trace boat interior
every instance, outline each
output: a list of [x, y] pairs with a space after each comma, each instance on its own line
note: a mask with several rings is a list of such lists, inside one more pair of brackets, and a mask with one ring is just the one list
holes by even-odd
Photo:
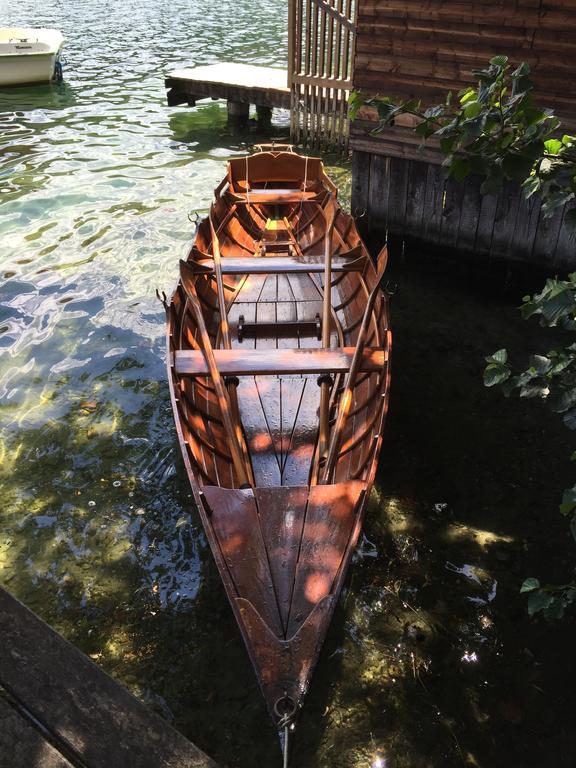
[[[352, 217], [338, 206], [334, 185], [324, 173], [322, 161], [282, 152], [266, 152], [230, 161], [225, 181], [218, 187], [209, 217], [200, 223], [188, 260], [181, 263], [181, 279], [169, 309], [169, 342], [173, 361], [172, 382], [180, 416], [180, 438], [189, 460], [189, 467], [199, 486], [216, 485], [232, 489], [246, 484], [236, 471], [217, 393], [205, 362], [197, 316], [190, 309], [190, 291], [197, 296], [215, 360], [236, 409], [239, 440], [249, 469], [248, 480], [252, 487], [305, 486], [317, 483], [320, 472], [318, 450], [322, 386], [326, 387], [330, 423], [333, 427], [370, 292], [377, 286], [377, 272], [357, 232]], [[389, 346], [388, 303], [379, 294], [369, 321], [365, 348], [331, 481], [366, 480], [371, 473], [381, 424], [382, 403], [387, 391]], [[327, 247], [331, 255], [329, 328], [323, 329], [324, 272]], [[221, 275], [225, 312], [221, 314], [215, 260]]]

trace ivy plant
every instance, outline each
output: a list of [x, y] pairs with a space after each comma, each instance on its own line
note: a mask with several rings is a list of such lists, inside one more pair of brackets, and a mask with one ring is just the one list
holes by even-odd
[[[507, 396], [516, 391], [521, 397], [545, 399], [551, 410], [561, 415], [564, 423], [569, 429], [576, 430], [576, 342], [549, 351], [546, 355], [534, 355], [530, 358], [528, 368], [518, 373], [514, 372], [508, 358], [507, 349], [501, 349], [486, 358], [487, 365], [484, 372], [484, 384], [489, 387], [499, 385]], [[569, 332], [576, 332], [576, 273], [571, 273], [566, 280], [548, 279], [541, 292], [531, 297], [526, 296], [520, 310], [525, 318], [538, 318], [543, 326], [563, 328]], [[531, 577], [524, 581], [520, 591], [528, 594], [528, 612], [532, 615], [541, 612], [548, 618], [561, 618], [566, 608], [576, 600], [576, 582], [560, 585], [541, 585], [538, 579]], [[576, 485], [564, 491], [560, 508], [561, 513], [569, 518], [571, 534], [576, 541]], [[576, 461], [576, 451], [571, 458]]]
[[[497, 195], [506, 180], [519, 181], [527, 198], [538, 192], [542, 197], [542, 214], [549, 218], [556, 209], [576, 198], [576, 137], [568, 135], [558, 136], [560, 122], [550, 109], [544, 109], [535, 105], [529, 64], [523, 63], [513, 69], [506, 56], [494, 56], [486, 68], [473, 72], [478, 81], [476, 87], [469, 87], [459, 92], [456, 100], [450, 92], [444, 103], [423, 108], [419, 100], [407, 100], [397, 103], [386, 97], [367, 98], [357, 91], [352, 92], [349, 104], [350, 118], [354, 119], [363, 105], [373, 106], [378, 110], [379, 122], [374, 132], [380, 132], [400, 114], [410, 114], [418, 118], [414, 130], [424, 141], [435, 138], [445, 156], [443, 164], [449, 174], [461, 182], [472, 172], [483, 176], [481, 193]], [[576, 228], [576, 208], [566, 211], [564, 222]]]

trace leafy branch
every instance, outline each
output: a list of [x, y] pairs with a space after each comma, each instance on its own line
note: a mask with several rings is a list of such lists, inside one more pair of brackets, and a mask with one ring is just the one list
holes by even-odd
[[[482, 175], [481, 193], [497, 195], [507, 179], [519, 182], [527, 198], [538, 192], [542, 197], [542, 214], [549, 218], [556, 209], [576, 198], [576, 137], [568, 135], [557, 138], [560, 122], [550, 109], [541, 109], [534, 104], [529, 64], [523, 63], [513, 70], [506, 56], [494, 56], [487, 67], [473, 73], [478, 79], [478, 85], [461, 90], [455, 103], [450, 92], [444, 103], [423, 109], [420, 100], [405, 100], [398, 104], [385, 97], [368, 98], [356, 91], [352, 92], [349, 103], [349, 115], [354, 120], [363, 105], [375, 107], [378, 112], [379, 122], [373, 133], [381, 132], [401, 114], [410, 114], [416, 118], [415, 132], [425, 141], [436, 138], [445, 157], [443, 165], [456, 180], [461, 181], [471, 173]], [[564, 222], [576, 227], [576, 208], [566, 211]]]
[[[570, 429], [576, 430], [576, 342], [541, 355], [531, 355], [528, 368], [515, 375], [508, 360], [507, 350], [501, 349], [486, 358], [487, 366], [484, 372], [484, 384], [489, 387], [499, 385], [507, 396], [515, 391], [522, 397], [545, 399], [552, 412], [561, 414], [565, 425]], [[524, 318], [538, 317], [542, 326], [562, 328], [571, 332], [576, 331], [576, 273], [571, 273], [566, 280], [548, 279], [542, 291], [532, 297], [525, 296], [521, 311]], [[528, 593], [528, 612], [532, 615], [540, 611], [548, 618], [561, 618], [566, 608], [576, 600], [576, 582], [560, 585], [541, 585], [538, 579], [531, 577], [524, 581], [520, 592]], [[576, 541], [576, 485], [564, 491], [560, 510], [563, 515], [570, 517], [570, 530]], [[571, 458], [576, 461], [576, 451]]]

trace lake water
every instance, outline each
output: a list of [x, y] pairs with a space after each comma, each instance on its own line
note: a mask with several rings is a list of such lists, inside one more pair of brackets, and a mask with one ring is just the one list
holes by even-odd
[[[227, 160], [261, 137], [254, 126], [238, 134], [227, 129], [225, 106], [208, 101], [195, 109], [166, 107], [162, 73], [170, 68], [225, 60], [283, 66], [286, 54], [286, 3], [276, 0], [223, 2], [59, 0], [53, 3], [0, 1], [2, 24], [58, 27], [67, 36], [63, 85], [0, 90], [0, 239], [0, 579], [5, 586], [197, 744], [230, 768], [279, 765], [278, 745], [194, 510], [177, 449], [164, 368], [163, 311], [155, 296], [156, 288], [170, 293], [193, 230], [187, 214], [206, 210]], [[523, 354], [550, 341], [543, 331], [528, 333], [510, 301], [489, 291], [399, 262], [395, 268], [402, 288], [394, 303], [395, 356], [391, 411], [377, 486], [370, 503], [366, 532], [322, 657], [295, 742], [294, 765], [303, 768], [573, 767], [575, 761], [573, 639], [569, 624], [552, 631], [527, 619], [517, 590], [525, 575], [564, 579], [571, 566], [570, 540], [557, 510], [561, 488], [570, 483], [569, 438], [541, 410], [482, 389], [483, 356], [506, 344]], [[332, 174], [347, 199], [349, 169], [327, 159]], [[269, 136], [287, 137], [288, 115], [279, 113]]]

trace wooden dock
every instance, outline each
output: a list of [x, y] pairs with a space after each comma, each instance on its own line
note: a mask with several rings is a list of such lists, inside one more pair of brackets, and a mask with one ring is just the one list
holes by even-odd
[[259, 119], [269, 121], [273, 107], [290, 109], [290, 89], [287, 84], [288, 80], [287, 70], [253, 65], [229, 63], [221, 63], [213, 65], [176, 70], [169, 73], [164, 82], [168, 90], [167, 99], [170, 106], [185, 104], [195, 106], [197, 100], [209, 98], [226, 100], [228, 104], [228, 113], [230, 118], [247, 119], [250, 105], [256, 106]]
[[217, 768], [216, 764], [199, 749], [141, 703], [90, 660], [8, 593], [0, 588], [0, 766], [7, 768]]

